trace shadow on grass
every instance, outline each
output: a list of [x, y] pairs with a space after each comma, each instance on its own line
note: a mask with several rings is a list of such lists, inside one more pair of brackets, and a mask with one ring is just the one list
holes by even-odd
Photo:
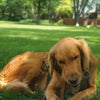
[[[89, 31], [85, 30], [80, 32], [81, 31], [75, 31], [67, 29], [65, 30], [61, 29], [63, 30], [56, 30], [58, 29], [53, 30], [51, 29], [49, 30], [45, 28], [46, 29], [37, 29], [21, 28], [1, 28], [0, 31], [0, 48], [1, 46], [0, 53], [0, 62], [1, 64], [3, 60], [4, 61], [7, 63], [8, 59], [16, 55], [26, 51], [38, 51], [36, 52], [43, 51], [49, 51], [52, 46], [59, 40], [66, 37], [71, 37], [78, 38], [78, 39], [82, 38], [86, 39], [88, 43], [90, 48], [92, 49], [94, 54], [98, 57], [100, 58], [100, 36], [99, 32], [96, 32], [94, 35], [94, 31]], [[3, 63], [2, 67], [4, 65]]]
[[[32, 21], [33, 20], [23, 20], [19, 22], [14, 22], [15, 24], [24, 25], [37, 25], [36, 22], [36, 20]], [[41, 20], [40, 23], [41, 24], [37, 26], [59, 26], [58, 24], [54, 22], [50, 23], [49, 24], [49, 20]], [[60, 26], [65, 26], [66, 25], [62, 25]]]
[[[19, 45], [20, 43], [20, 42], [19, 40], [23, 40], [23, 42], [21, 42], [22, 43], [24, 43], [25, 39], [27, 39], [27, 43], [26, 41], [25, 43], [28, 44], [29, 44], [28, 41], [33, 41], [32, 42], [33, 46], [42, 44], [43, 45], [48, 46], [50, 49], [51, 45], [49, 45], [55, 43], [59, 40], [66, 37], [73, 37], [79, 39], [83, 38], [84, 39], [86, 40], [91, 48], [92, 50], [93, 48], [94, 53], [98, 53], [98, 57], [100, 57], [100, 36], [99, 31], [95, 33], [94, 34], [95, 30], [93, 31], [86, 31], [88, 30], [80, 31], [75, 31], [67, 29], [65, 30], [61, 29], [63, 30], [59, 30], [55, 29], [56, 30], [49, 29], [49, 30], [45, 28], [46, 29], [37, 29], [21, 28], [2, 28], [1, 32], [0, 30], [0, 34], [1, 40], [0, 40], [2, 43], [2, 39], [5, 38], [5, 42], [7, 40], [6, 44], [7, 43], [11, 42], [10, 41], [8, 42], [9, 39], [12, 39], [13, 42], [16, 42], [15, 46], [17, 44], [18, 44], [17, 42], [19, 41]], [[44, 43], [43, 43], [40, 41], [44, 41]], [[47, 43], [46, 45], [44, 44]], [[40, 47], [42, 50], [41, 46]]]
[[31, 51], [40, 52], [49, 51], [51, 46], [57, 41], [50, 40], [48, 41], [44, 39], [41, 39], [37, 40], [39, 39], [36, 40], [23, 37], [10, 37], [6, 36], [8, 37], [4, 36], [6, 37], [0, 37], [0, 42], [1, 40], [2, 44], [0, 44], [0, 48], [1, 46], [0, 51], [0, 68], [3, 68], [6, 63], [7, 65], [8, 60], [9, 62], [11, 58], [17, 55], [27, 51]]
[[38, 89], [35, 89], [35, 92], [37, 93], [33, 94], [29, 94], [24, 92], [22, 93], [16, 93], [9, 91], [1, 92], [0, 90], [0, 100], [42, 100], [44, 99], [39, 99], [43, 97], [43, 93]]

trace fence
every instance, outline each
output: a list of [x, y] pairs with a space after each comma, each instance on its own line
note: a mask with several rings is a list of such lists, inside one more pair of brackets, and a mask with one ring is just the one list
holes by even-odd
[[[80, 18], [79, 20], [79, 24], [82, 25], [100, 25], [100, 19], [86, 19]], [[53, 19], [53, 21], [58, 22], [60, 20], [62, 20], [64, 24], [69, 25], [75, 25], [75, 20], [71, 18], [64, 18], [58, 19], [60, 18], [57, 18]]]

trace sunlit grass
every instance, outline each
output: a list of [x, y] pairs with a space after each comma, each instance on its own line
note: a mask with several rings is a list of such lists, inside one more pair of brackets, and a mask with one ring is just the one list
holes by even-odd
[[[49, 25], [48, 21], [43, 21], [42, 20], [41, 25], [36, 25], [35, 23], [23, 21], [21, 22], [14, 22], [4, 21], [0, 21], [0, 70], [15, 56], [18, 54], [28, 51], [37, 51], [35, 52], [44, 51], [49, 51], [52, 46], [58, 41], [63, 38], [68, 37], [73, 37], [79, 39], [83, 38], [84, 39], [86, 40], [89, 46], [95, 55], [100, 59], [100, 26], [92, 26], [88, 28], [84, 26], [76, 27], [77, 26], [72, 26], [60, 25], [60, 26], [54, 23], [50, 24]], [[94, 100], [99, 100], [100, 96], [100, 64], [99, 66], [98, 71], [97, 88], [98, 86], [97, 94], [94, 98]], [[6, 96], [6, 94], [3, 94], [3, 96]], [[24, 97], [22, 97], [22, 100], [24, 100]], [[14, 96], [13, 95], [12, 100], [13, 100]], [[18, 100], [19, 100], [20, 97], [18, 97]], [[26, 96], [25, 96], [26, 98], [28, 97]], [[5, 100], [7, 100], [6, 98]], [[27, 98], [26, 100], [28, 100]], [[91, 100], [93, 100], [92, 98]], [[31, 99], [31, 96], [30, 97]], [[32, 97], [33, 99], [33, 96]]]

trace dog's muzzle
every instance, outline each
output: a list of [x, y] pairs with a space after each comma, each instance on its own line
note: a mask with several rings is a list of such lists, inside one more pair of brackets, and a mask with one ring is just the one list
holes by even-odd
[[77, 87], [79, 85], [78, 82], [78, 78], [76, 77], [71, 77], [73, 78], [69, 78], [68, 81], [73, 87]]

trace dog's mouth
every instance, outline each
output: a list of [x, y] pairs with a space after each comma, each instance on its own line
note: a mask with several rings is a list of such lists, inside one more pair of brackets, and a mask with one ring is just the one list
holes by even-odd
[[66, 83], [74, 88], [80, 87], [80, 82], [79, 82], [75, 84], [71, 84], [68, 82], [66, 82]]
[[81, 85], [78, 83], [76, 84], [72, 84], [72, 87], [76, 88], [74, 87], [79, 87]]

